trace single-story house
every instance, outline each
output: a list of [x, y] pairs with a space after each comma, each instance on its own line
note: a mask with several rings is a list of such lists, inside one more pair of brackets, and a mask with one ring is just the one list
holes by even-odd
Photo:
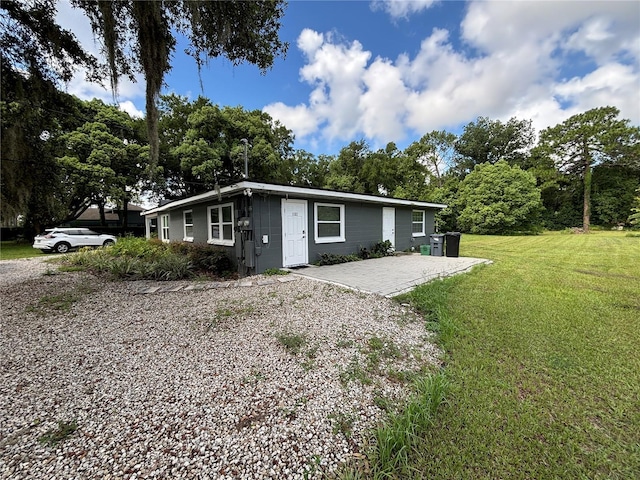
[[317, 260], [319, 254], [354, 254], [379, 242], [389, 240], [397, 251], [418, 249], [420, 245], [429, 243], [429, 235], [435, 231], [435, 214], [447, 205], [336, 191], [244, 181], [201, 194], [168, 203], [144, 212], [147, 238], [151, 237], [152, 229], [157, 228], [157, 236], [163, 241], [196, 242], [222, 246], [228, 250], [230, 256], [244, 273], [261, 273], [270, 268], [282, 268], [306, 265]]

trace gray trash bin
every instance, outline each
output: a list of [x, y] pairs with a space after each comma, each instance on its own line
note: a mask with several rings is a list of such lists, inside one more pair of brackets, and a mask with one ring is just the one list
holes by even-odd
[[430, 237], [430, 242], [431, 256], [443, 256], [444, 252], [444, 234], [431, 234]]

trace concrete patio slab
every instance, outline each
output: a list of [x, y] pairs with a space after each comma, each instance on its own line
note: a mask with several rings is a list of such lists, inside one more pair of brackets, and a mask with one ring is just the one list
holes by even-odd
[[295, 274], [369, 293], [373, 293], [388, 297], [392, 297], [411, 290], [416, 286], [437, 278], [446, 277], [469, 271], [473, 266], [481, 264], [492, 264], [490, 260], [466, 257], [449, 257], [425, 256], [418, 254], [405, 254], [387, 257], [327, 266], [310, 266], [292, 270]]

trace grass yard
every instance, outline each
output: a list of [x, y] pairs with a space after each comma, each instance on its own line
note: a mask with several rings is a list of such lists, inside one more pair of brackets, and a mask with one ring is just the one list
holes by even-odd
[[4, 260], [34, 257], [45, 255], [40, 250], [32, 248], [32, 243], [18, 243], [14, 241], [0, 241], [0, 260]]
[[[449, 383], [445, 404], [441, 406], [435, 423], [411, 455], [410, 463], [416, 470], [415, 478], [497, 478], [548, 479], [555, 478], [622, 479], [637, 478], [640, 474], [640, 237], [627, 237], [623, 232], [602, 232], [585, 235], [554, 233], [528, 237], [462, 236], [461, 256], [490, 258], [496, 264], [479, 268], [469, 274], [446, 280], [448, 312], [457, 332], [444, 341], [447, 352], [446, 377]], [[421, 287], [409, 296], [418, 306], [421, 302]]]

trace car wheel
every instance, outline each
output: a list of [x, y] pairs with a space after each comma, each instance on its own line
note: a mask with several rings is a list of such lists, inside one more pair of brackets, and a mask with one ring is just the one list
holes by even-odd
[[116, 243], [113, 240], [109, 239], [108, 239], [104, 241], [103, 246], [106, 247], [114, 245]]
[[54, 251], [57, 253], [66, 253], [69, 251], [70, 247], [69, 243], [64, 242], [60, 242], [54, 246]]

